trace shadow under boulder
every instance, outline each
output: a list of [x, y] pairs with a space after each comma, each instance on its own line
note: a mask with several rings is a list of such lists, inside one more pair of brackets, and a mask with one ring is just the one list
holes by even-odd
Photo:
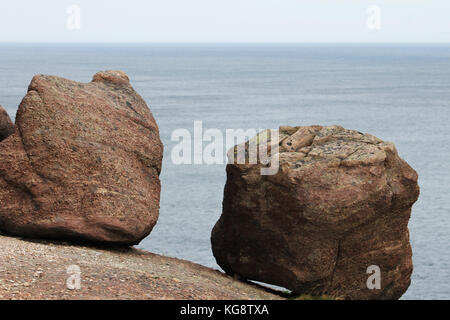
[[14, 126], [6, 110], [0, 105], [0, 142], [7, 138], [8, 137], [13, 134], [14, 130]]

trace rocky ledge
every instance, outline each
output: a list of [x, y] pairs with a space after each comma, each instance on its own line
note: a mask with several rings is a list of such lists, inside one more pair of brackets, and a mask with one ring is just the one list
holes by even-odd
[[[280, 299], [282, 298], [256, 285], [241, 282], [212, 269], [183, 260], [166, 257], [129, 247], [117, 248], [105, 248], [85, 247], [67, 243], [36, 240], [25, 240], [0, 235], [0, 299], [138, 299], [237, 299], [241, 300], [252, 299]], [[81, 280], [79, 289], [69, 289], [67, 283], [73, 272], [79, 266]]]

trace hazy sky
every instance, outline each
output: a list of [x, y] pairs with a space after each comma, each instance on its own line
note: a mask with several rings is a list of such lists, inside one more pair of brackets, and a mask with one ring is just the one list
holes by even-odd
[[[376, 1], [352, 0], [176, 0], [0, 0], [0, 42], [450, 42], [450, 0], [396, 0]], [[378, 9], [369, 9], [370, 5], [376, 5]], [[81, 9], [78, 21], [77, 8]]]

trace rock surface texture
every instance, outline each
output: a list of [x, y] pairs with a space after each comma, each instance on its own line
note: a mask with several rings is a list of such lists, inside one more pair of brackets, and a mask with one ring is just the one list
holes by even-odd
[[[270, 300], [283, 298], [258, 286], [235, 280], [218, 271], [188, 261], [162, 256], [134, 248], [127, 247], [110, 249], [81, 246], [62, 242], [38, 241], [29, 241], [0, 235], [0, 290], [0, 300], [42, 300], [90, 300], [107, 299], [136, 300], [161, 299], [201, 300], [208, 299]], [[70, 290], [67, 286], [68, 275], [67, 270], [69, 265], [77, 265], [80, 269], [80, 289]]]
[[[29, 241], [0, 235], [0, 300], [73, 300], [89, 300], [108, 299], [133, 300], [163, 299], [198, 300], [210, 299], [219, 300], [270, 300], [283, 298], [258, 286], [238, 281], [218, 271], [183, 260], [162, 256], [134, 248], [127, 247], [107, 249], [103, 248], [87, 247], [62, 242], [38, 241]], [[67, 282], [70, 275], [67, 271], [70, 265], [77, 265], [80, 269], [80, 288], [72, 290], [68, 289]]]
[[9, 136], [14, 132], [14, 126], [6, 110], [0, 105], [0, 142], [5, 139]]
[[27, 93], [20, 105], [16, 117], [15, 133], [0, 143], [0, 230], [8, 234], [33, 237], [76, 240], [128, 245], [135, 244], [150, 233], [158, 218], [160, 190], [159, 176], [163, 151], [156, 122], [143, 99], [131, 87], [127, 75], [119, 71], [98, 72], [90, 83], [80, 83], [53, 76], [37, 75], [32, 80]]
[[[278, 174], [265, 176], [260, 174], [261, 164], [228, 164], [222, 216], [212, 231], [212, 249], [218, 263], [228, 274], [237, 274], [244, 278], [285, 287], [297, 293], [317, 295], [325, 294], [346, 299], [397, 299], [408, 289], [412, 270], [412, 254], [407, 226], [412, 206], [419, 196], [418, 175], [398, 154], [394, 145], [367, 134], [345, 129], [339, 126], [311, 126], [307, 127], [280, 127], [279, 167]], [[367, 282], [372, 273], [367, 273], [369, 267], [374, 265], [380, 268], [381, 289], [368, 289]], [[267, 139], [256, 138], [257, 143], [264, 143]], [[369, 283], [376, 284], [372, 277]]]

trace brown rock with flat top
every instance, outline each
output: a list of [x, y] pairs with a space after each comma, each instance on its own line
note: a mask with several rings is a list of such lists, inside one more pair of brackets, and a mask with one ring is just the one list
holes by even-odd
[[160, 190], [159, 176], [163, 151], [156, 122], [142, 97], [134, 91], [126, 74], [119, 71], [98, 72], [91, 83], [80, 83], [54, 76], [38, 75], [34, 77], [16, 115], [16, 129], [13, 135], [0, 143], [0, 230], [9, 234], [22, 236], [89, 241], [118, 244], [136, 244], [150, 233], [158, 218]]
[[[413, 268], [412, 255], [407, 226], [412, 206], [419, 196], [418, 175], [405, 161], [400, 158], [394, 145], [370, 135], [336, 126], [325, 127], [311, 126], [307, 127], [279, 127], [279, 171], [273, 175], [261, 175], [262, 164], [228, 164], [222, 215], [212, 231], [212, 249], [218, 263], [227, 273], [239, 275], [244, 278], [281, 286], [302, 294], [321, 295], [325, 294], [346, 299], [397, 299], [408, 289]], [[381, 273], [380, 289], [369, 289], [366, 283], [376, 284], [370, 266], [379, 266]], [[267, 140], [259, 138], [250, 140], [265, 144]]]
[[14, 132], [14, 126], [6, 110], [0, 105], [0, 142], [7, 138], [9, 136]]

